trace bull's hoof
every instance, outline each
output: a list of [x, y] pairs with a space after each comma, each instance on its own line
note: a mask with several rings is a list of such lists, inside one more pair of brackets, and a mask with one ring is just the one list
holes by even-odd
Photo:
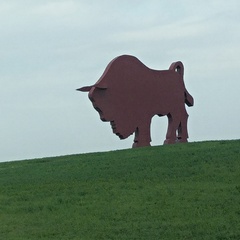
[[180, 138], [178, 139], [177, 137], [176, 142], [177, 143], [185, 143], [189, 141], [185, 138]]
[[143, 147], [151, 146], [150, 143], [151, 142], [134, 142], [132, 146], [132, 148]]
[[184, 143], [188, 142], [186, 138], [177, 138], [176, 140], [170, 139], [166, 139], [164, 142], [164, 144], [171, 144], [180, 143]]
[[175, 144], [176, 142], [176, 141], [171, 139], [167, 139], [164, 141], [164, 145], [167, 144]]

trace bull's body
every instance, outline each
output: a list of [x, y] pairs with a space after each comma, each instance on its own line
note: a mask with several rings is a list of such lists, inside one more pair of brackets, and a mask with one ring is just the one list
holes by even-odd
[[185, 108], [185, 103], [189, 106], [193, 106], [193, 98], [186, 90], [183, 79], [183, 66], [181, 62], [173, 63], [168, 70], [159, 71], [150, 69], [133, 56], [123, 55], [112, 60], [107, 67], [105, 71], [97, 83], [92, 86], [80, 88], [81, 91], [89, 91], [89, 97], [92, 102], [94, 107], [100, 113], [100, 118], [104, 121], [110, 121], [114, 132], [122, 139], [126, 138], [130, 135], [135, 132], [134, 147], [145, 146], [150, 145], [151, 138], [150, 135], [150, 128], [151, 120], [154, 115], [162, 116], [167, 115], [169, 120], [168, 128], [165, 143], [186, 142], [188, 137], [187, 128], [187, 121], [188, 115]]

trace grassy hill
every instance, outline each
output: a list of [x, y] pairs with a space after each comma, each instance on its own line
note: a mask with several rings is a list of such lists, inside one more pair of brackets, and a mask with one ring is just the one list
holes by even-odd
[[240, 140], [181, 144], [116, 151], [104, 153], [94, 153], [12, 162], [0, 163], [0, 239], [6, 240], [47, 239], [76, 239], [81, 240], [104, 239], [155, 239], [207, 239], [211, 240], [240, 239]]

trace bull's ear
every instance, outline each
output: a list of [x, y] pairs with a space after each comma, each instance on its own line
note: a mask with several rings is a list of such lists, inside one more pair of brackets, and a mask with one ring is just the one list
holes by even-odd
[[96, 88], [103, 90], [107, 89], [107, 87], [105, 86], [96, 86]]
[[83, 87], [76, 89], [77, 91], [88, 92], [90, 91], [93, 86], [86, 86], [84, 87]]

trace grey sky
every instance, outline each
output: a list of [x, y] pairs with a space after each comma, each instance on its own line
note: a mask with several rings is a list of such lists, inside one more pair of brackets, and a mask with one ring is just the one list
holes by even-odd
[[[5, 161], [70, 154], [130, 148], [133, 140], [133, 135], [123, 141], [113, 134], [109, 123], [101, 122], [97, 113], [93, 108], [86, 94], [74, 90], [79, 87], [95, 83], [101, 75], [107, 65], [114, 57], [124, 54], [134, 55], [150, 68], [159, 69], [167, 69], [172, 62], [181, 60], [185, 67], [185, 85], [195, 100], [195, 106], [187, 109], [189, 116], [189, 141], [240, 139], [240, 103], [239, 98], [240, 82], [239, 78], [240, 52], [240, 1], [236, 0], [170, 1], [166, 0], [160, 1], [154, 0], [144, 1], [130, 0], [115, 1], [111, 0], [93, 1], [70, 0], [46, 1], [14, 0], [0, 1], [0, 61], [1, 65], [0, 78], [1, 87], [0, 102], [1, 119], [0, 124], [0, 161]], [[152, 123], [152, 145], [162, 145], [166, 133], [167, 118], [154, 117]]]

